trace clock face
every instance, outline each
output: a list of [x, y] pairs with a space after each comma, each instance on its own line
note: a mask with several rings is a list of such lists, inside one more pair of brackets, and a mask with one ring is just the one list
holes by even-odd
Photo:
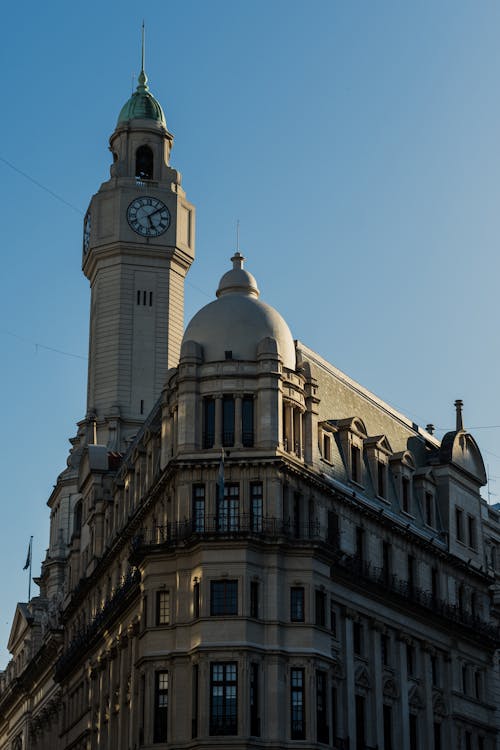
[[85, 255], [88, 251], [90, 243], [91, 221], [91, 214], [89, 209], [86, 214], [84, 219], [83, 242], [83, 252]]
[[145, 196], [141, 196], [132, 201], [128, 207], [127, 212], [127, 219], [130, 226], [138, 235], [149, 237], [155, 237], [164, 233], [170, 225], [171, 217], [170, 213], [166, 205], [157, 198]]

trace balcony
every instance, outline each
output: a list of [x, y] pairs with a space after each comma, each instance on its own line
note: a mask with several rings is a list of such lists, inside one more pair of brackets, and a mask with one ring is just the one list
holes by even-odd
[[69, 644], [56, 663], [56, 680], [58, 681], [84, 658], [88, 656], [89, 649], [100, 640], [102, 632], [105, 627], [109, 627], [119, 616], [125, 607], [129, 605], [130, 597], [135, 595], [139, 588], [140, 573], [137, 569], [129, 573], [103, 606], [95, 615], [88, 625], [81, 629]]
[[180, 522], [170, 523], [164, 526], [155, 526], [141, 530], [132, 540], [132, 553], [134, 558], [152, 552], [172, 549], [180, 545], [184, 546], [201, 542], [220, 541], [221, 539], [242, 540], [253, 538], [258, 538], [264, 541], [275, 542], [299, 541], [320, 544], [325, 542], [319, 522], [295, 524], [290, 521], [285, 522], [280, 519], [258, 515], [225, 512], [218, 515], [200, 516]]
[[496, 648], [500, 647], [500, 632], [499, 628], [462, 608], [449, 603], [399, 577], [395, 574], [389, 575], [386, 569], [372, 565], [370, 561], [365, 560], [355, 555], [348, 555], [343, 553], [338, 555], [331, 569], [332, 578], [345, 577], [370, 591], [377, 591], [385, 596], [389, 595], [395, 601], [399, 600], [411, 604], [420, 609], [438, 616], [449, 622], [469, 631], [469, 635]]

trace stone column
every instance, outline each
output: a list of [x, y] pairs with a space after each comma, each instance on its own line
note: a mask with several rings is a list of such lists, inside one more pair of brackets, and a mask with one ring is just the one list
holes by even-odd
[[[400, 636], [399, 643], [399, 662], [400, 684], [401, 693], [400, 702], [399, 730], [400, 741], [399, 750], [409, 750], [409, 716], [408, 693], [408, 685], [407, 664], [406, 649], [408, 641], [404, 636]], [[396, 720], [399, 717], [395, 716]]]
[[350, 740], [350, 744], [355, 748], [356, 728], [355, 705], [354, 695], [355, 697], [355, 672], [353, 642], [353, 618], [356, 614], [347, 609], [345, 617], [345, 662], [346, 680], [347, 710], [347, 735]]
[[383, 668], [382, 659], [381, 636], [383, 632], [383, 626], [379, 622], [374, 622], [372, 626], [372, 651], [373, 657], [372, 661], [373, 665], [373, 690], [372, 709], [374, 712], [373, 721], [369, 723], [369, 729], [371, 727], [372, 734], [369, 738], [370, 742], [380, 748], [384, 748], [383, 697]]
[[433, 648], [428, 644], [424, 644], [421, 651], [422, 657], [422, 671], [425, 706], [424, 711], [424, 719], [422, 723], [422, 727], [423, 743], [424, 747], [433, 747], [433, 698], [432, 667], [431, 658], [435, 653]]

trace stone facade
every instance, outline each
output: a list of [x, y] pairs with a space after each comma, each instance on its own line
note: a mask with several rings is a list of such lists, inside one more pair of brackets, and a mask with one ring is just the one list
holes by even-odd
[[49, 546], [39, 579], [40, 595], [17, 606], [9, 642], [12, 660], [0, 677], [0, 750], [87, 750], [200, 747], [255, 748], [329, 747], [398, 750], [493, 750], [498, 747], [499, 546], [500, 514], [479, 496], [486, 479], [482, 458], [473, 437], [463, 428], [462, 402], [456, 401], [456, 428], [440, 441], [383, 402], [292, 337], [283, 318], [260, 300], [257, 284], [237, 251], [218, 288], [217, 299], [197, 314], [182, 337], [183, 279], [194, 257], [194, 213], [169, 162], [171, 139], [160, 107], [148, 91], [144, 78], [122, 112], [142, 114], [119, 123], [110, 141], [114, 159], [110, 178], [93, 198], [85, 223], [83, 268], [92, 285], [88, 410], [78, 427], [67, 464], [47, 502], [52, 512]]

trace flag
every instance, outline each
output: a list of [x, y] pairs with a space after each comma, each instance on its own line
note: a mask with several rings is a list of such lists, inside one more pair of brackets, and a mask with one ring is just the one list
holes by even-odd
[[219, 501], [223, 501], [224, 497], [224, 460], [225, 456], [224, 452], [224, 448], [222, 448], [217, 481], [218, 497]]
[[32, 538], [31, 538], [29, 543], [26, 560], [23, 570], [27, 570], [30, 566], [31, 562], [31, 554]]

